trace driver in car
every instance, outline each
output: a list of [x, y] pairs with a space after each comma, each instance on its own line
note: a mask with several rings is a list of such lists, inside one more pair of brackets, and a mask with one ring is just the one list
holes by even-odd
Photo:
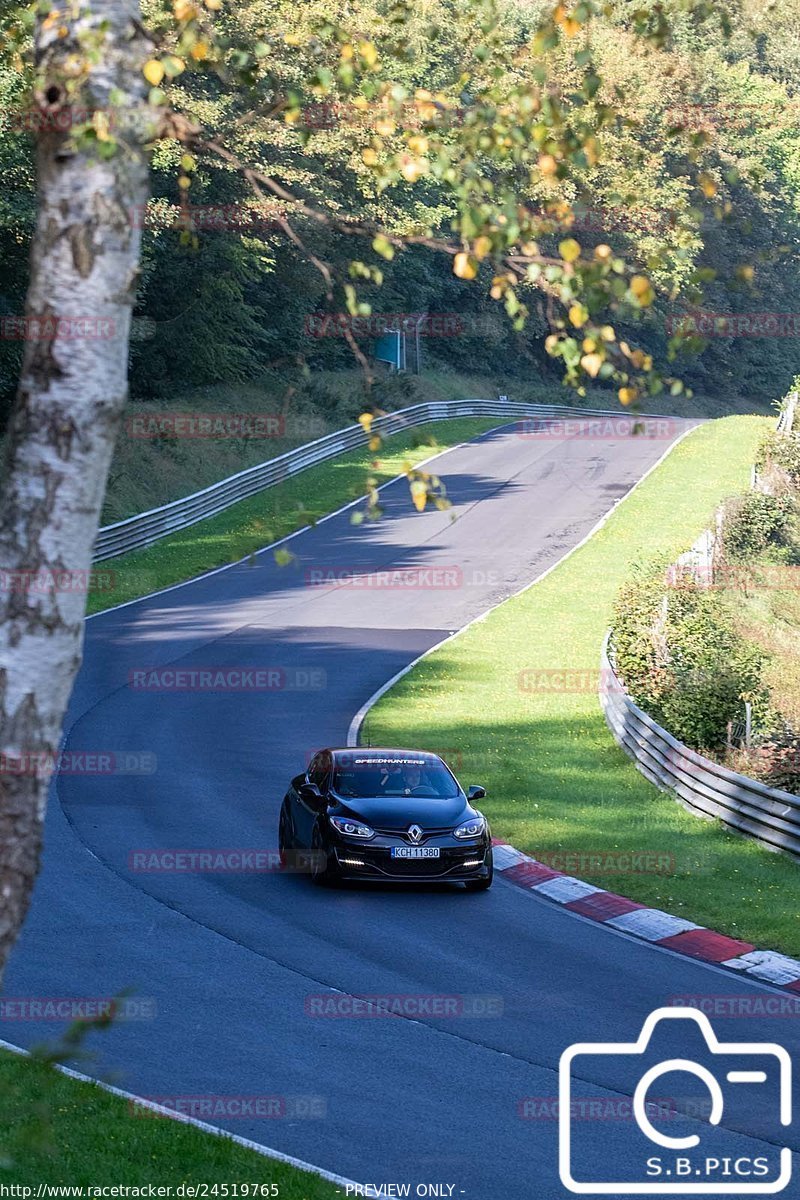
[[405, 784], [404, 793], [408, 795], [413, 793], [415, 789], [421, 786], [424, 783], [422, 770], [416, 764], [408, 767], [405, 773]]
[[387, 794], [402, 795], [409, 795], [424, 783], [423, 773], [419, 766], [414, 764], [404, 767], [398, 764], [393, 764], [382, 768], [380, 784], [381, 791]]

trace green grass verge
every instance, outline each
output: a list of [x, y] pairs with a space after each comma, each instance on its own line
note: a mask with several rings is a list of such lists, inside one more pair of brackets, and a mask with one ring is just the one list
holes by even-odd
[[[433, 749], [453, 760], [464, 783], [485, 783], [489, 795], [481, 804], [492, 822], [494, 833], [533, 855], [568, 851], [580, 854], [647, 851], [674, 856], [674, 870], [666, 874], [592, 874], [584, 868], [569, 871], [596, 884], [756, 944], [800, 956], [800, 877], [796, 863], [687, 812], [673, 798], [650, 785], [613, 741], [598, 705], [597, 674], [601, 645], [616, 593], [635, 562], [664, 552], [677, 555], [707, 526], [717, 501], [746, 487], [756, 447], [768, 423], [762, 417], [734, 416], [702, 426], [683, 441], [616, 511], [590, 541], [534, 587], [505, 603], [427, 659], [389, 691], [368, 716], [365, 731], [372, 743]], [[591, 680], [584, 691], [523, 691], [518, 684], [522, 671], [585, 671]]]
[[246, 556], [364, 495], [366, 477], [371, 474], [381, 484], [400, 474], [404, 462], [416, 463], [500, 424], [497, 418], [464, 418], [433, 423], [387, 438], [376, 468], [371, 466], [372, 456], [366, 448], [351, 451], [305, 471], [238, 504], [211, 518], [162, 540], [145, 549], [100, 563], [98, 570], [108, 576], [111, 587], [90, 593], [86, 612], [93, 613], [136, 598]]
[[[68, 1078], [44, 1064], [0, 1050], [0, 1185], [68, 1184], [77, 1186], [119, 1184], [140, 1187], [147, 1184], [175, 1186], [183, 1182], [217, 1184], [250, 1183], [250, 1196], [257, 1195], [251, 1185], [277, 1184], [279, 1200], [333, 1200], [340, 1192], [335, 1185], [309, 1173], [266, 1158], [231, 1141], [156, 1115], [137, 1115], [127, 1100], [110, 1094], [94, 1085]], [[268, 1145], [271, 1122], [265, 1118], [263, 1140]]]

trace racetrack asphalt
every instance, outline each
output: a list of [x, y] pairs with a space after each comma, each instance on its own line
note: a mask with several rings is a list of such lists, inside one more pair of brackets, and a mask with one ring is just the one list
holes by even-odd
[[[556, 1121], [531, 1115], [524, 1098], [556, 1098], [559, 1054], [574, 1041], [634, 1041], [647, 1014], [678, 995], [770, 995], [770, 989], [635, 941], [500, 881], [485, 895], [432, 887], [315, 889], [304, 876], [281, 873], [142, 872], [131, 868], [135, 852], [177, 849], [276, 849], [278, 809], [288, 781], [318, 746], [344, 744], [353, 714], [383, 683], [419, 655], [538, 576], [576, 545], [668, 448], [659, 437], [528, 438], [509, 425], [447, 452], [436, 461], [454, 508], [417, 514], [404, 479], [383, 488], [383, 520], [354, 526], [346, 510], [287, 542], [294, 562], [279, 567], [270, 553], [88, 620], [84, 661], [69, 709], [66, 752], [148, 752], [158, 764], [153, 774], [60, 775], [49, 807], [43, 868], [28, 921], [6, 972], [5, 997], [106, 997], [128, 987], [152, 1003], [149, 1018], [119, 1022], [90, 1040], [98, 1060], [88, 1071], [148, 1097], [287, 1096], [286, 1116], [255, 1118], [199, 1117], [349, 1178], [370, 1183], [453, 1184], [452, 1196], [477, 1200], [555, 1200], [567, 1194], [558, 1177]], [[315, 1017], [313, 995], [444, 997], [451, 1012], [463, 997], [486, 997], [490, 1014], [349, 1018]], [[627, 1164], [630, 1120], [583, 1121], [576, 1170], [591, 1173], [601, 1158]], [[773, 1132], [763, 1105], [725, 1119], [718, 1133], [729, 1153], [752, 1155], [795, 1133]], [[169, 690], [172, 669], [265, 671], [274, 688]], [[795, 1022], [754, 1018], [725, 1023], [729, 1040], [777, 1041], [796, 1049]], [[591, 1095], [616, 1097], [632, 1090], [630, 1068], [601, 1065], [585, 1078]], [[59, 1022], [4, 1020], [0, 1037], [26, 1047], [57, 1035]], [[134, 683], [159, 670], [164, 689]], [[373, 574], [403, 569], [406, 582]]]

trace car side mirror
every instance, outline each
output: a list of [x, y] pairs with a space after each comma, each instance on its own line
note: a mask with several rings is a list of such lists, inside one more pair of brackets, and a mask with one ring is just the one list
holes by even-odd
[[324, 799], [317, 784], [315, 783], [305, 782], [300, 785], [299, 792], [301, 798], [313, 808], [318, 809], [324, 806]]
[[485, 787], [478, 785], [469, 786], [468, 795], [469, 801], [483, 799], [486, 795], [486, 791]]

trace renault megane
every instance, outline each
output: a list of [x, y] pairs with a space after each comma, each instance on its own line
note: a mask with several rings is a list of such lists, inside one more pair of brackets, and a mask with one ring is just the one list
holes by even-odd
[[303, 856], [316, 883], [325, 884], [341, 879], [404, 882], [434, 881], [464, 883], [469, 891], [485, 890], [491, 886], [493, 874], [491, 834], [487, 820], [472, 804], [486, 795], [484, 787], [472, 786], [466, 794], [445, 762], [432, 752], [397, 749], [322, 749], [312, 757], [306, 772], [293, 778], [282, 803], [279, 826], [279, 847], [284, 863]]

